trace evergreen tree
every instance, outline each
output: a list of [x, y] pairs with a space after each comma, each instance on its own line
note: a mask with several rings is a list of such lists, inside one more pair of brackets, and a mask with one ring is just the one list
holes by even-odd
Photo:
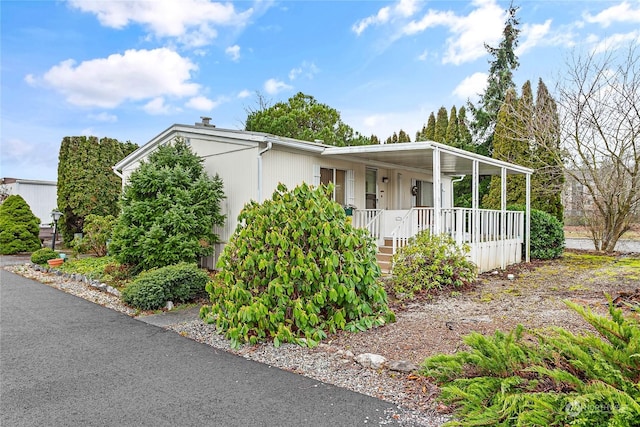
[[411, 140], [409, 136], [405, 131], [401, 129], [399, 132], [398, 137], [398, 142], [401, 143], [407, 142], [411, 142]]
[[117, 221], [110, 249], [120, 263], [134, 265], [138, 271], [185, 262], [194, 263], [201, 257], [210, 255], [213, 251], [213, 244], [218, 242], [218, 236], [213, 233], [213, 227], [223, 225], [224, 217], [220, 211], [220, 203], [224, 197], [222, 180], [218, 176], [211, 178], [207, 174], [200, 158], [193, 153], [183, 140], [177, 139], [174, 143], [162, 146], [149, 155], [148, 161], [143, 162], [131, 175], [124, 191], [121, 214]]
[[463, 105], [458, 112], [458, 131], [459, 137], [458, 144], [454, 146], [470, 151], [473, 151], [472, 146], [473, 143], [471, 133], [468, 127], [466, 117], [466, 110]]
[[380, 144], [380, 142], [379, 138], [375, 135], [372, 134], [370, 138], [370, 143], [373, 144]]
[[83, 232], [84, 218], [90, 214], [104, 216], [110, 215], [117, 216], [119, 212], [118, 202], [122, 189], [121, 179], [113, 173], [112, 167], [121, 160], [136, 149], [137, 145], [130, 142], [122, 143], [115, 139], [80, 136], [63, 138], [59, 153], [57, 190], [57, 200], [58, 208], [64, 215], [59, 223], [64, 241], [68, 244], [73, 238], [73, 234]]
[[0, 254], [5, 255], [23, 252], [32, 252], [41, 248], [41, 243], [39, 237], [39, 229], [40, 221], [32, 212], [29, 206], [23, 198], [19, 195], [9, 195], [0, 206]]
[[[497, 159], [526, 166], [528, 164], [529, 150], [527, 138], [522, 138], [525, 133], [526, 124], [519, 112], [523, 109], [524, 100], [518, 100], [515, 90], [509, 88], [504, 102], [498, 113], [494, 136], [494, 142], [493, 157]], [[507, 205], [516, 204], [522, 205], [526, 203], [526, 188], [523, 176], [508, 176], [507, 181]], [[492, 209], [501, 209], [501, 177], [493, 176], [490, 183], [489, 192], [482, 199], [483, 206]]]
[[532, 207], [548, 213], [556, 217], [559, 221], [563, 222], [563, 207], [561, 197], [561, 193], [564, 183], [563, 165], [560, 160], [562, 158], [560, 144], [560, 126], [556, 102], [550, 95], [546, 86], [543, 81], [539, 79], [534, 113], [532, 114], [533, 118], [532, 133], [535, 144], [532, 148], [533, 159], [530, 166], [537, 171], [532, 178]]
[[458, 142], [460, 137], [459, 128], [459, 124], [457, 114], [457, 110], [454, 104], [450, 111], [449, 120], [447, 128], [445, 142], [449, 145], [454, 146], [458, 146]]
[[497, 47], [485, 46], [492, 59], [490, 63], [489, 75], [486, 88], [480, 99], [478, 107], [470, 103], [468, 104], [474, 115], [473, 130], [478, 144], [479, 142], [478, 153], [485, 155], [491, 155], [493, 148], [493, 135], [498, 113], [505, 98], [508, 89], [516, 89], [513, 80], [513, 72], [518, 68], [519, 64], [515, 51], [518, 44], [519, 28], [520, 23], [516, 16], [519, 8], [511, 4], [508, 9], [502, 40]]
[[421, 131], [416, 133], [416, 141], [432, 141], [434, 140], [436, 120], [433, 112], [431, 112], [428, 118], [427, 124], [422, 127]]
[[446, 136], [448, 124], [448, 114], [446, 109], [443, 105], [438, 111], [435, 126], [435, 130], [434, 134], [433, 141], [441, 143], [446, 143]]

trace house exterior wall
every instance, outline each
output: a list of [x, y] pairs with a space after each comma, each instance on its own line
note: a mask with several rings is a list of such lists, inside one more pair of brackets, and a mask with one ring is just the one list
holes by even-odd
[[3, 180], [10, 195], [20, 195], [26, 202], [35, 216], [39, 218], [41, 225], [47, 225], [52, 222], [51, 213], [57, 206], [57, 183], [52, 181], [43, 181], [12, 179], [8, 178]]

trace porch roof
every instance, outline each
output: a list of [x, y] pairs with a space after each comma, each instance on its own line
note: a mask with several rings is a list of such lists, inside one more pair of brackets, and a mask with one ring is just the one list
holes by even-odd
[[441, 173], [449, 175], [471, 175], [473, 171], [473, 162], [477, 159], [479, 167], [479, 175], [500, 175], [502, 167], [506, 169], [508, 175], [523, 175], [532, 174], [535, 170], [518, 165], [498, 160], [432, 141], [389, 144], [341, 147], [332, 147], [324, 149], [322, 156], [340, 156], [364, 163], [377, 164], [399, 168], [425, 169], [432, 170], [434, 149], [439, 149], [440, 153]]

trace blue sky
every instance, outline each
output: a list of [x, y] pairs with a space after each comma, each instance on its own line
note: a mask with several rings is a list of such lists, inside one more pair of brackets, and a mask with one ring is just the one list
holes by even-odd
[[[365, 135], [375, 134], [383, 140], [401, 128], [412, 136], [440, 106], [460, 106], [484, 89], [489, 58], [482, 44], [498, 45], [509, 2], [493, 0], [455, 1], [247, 1], [223, 3], [197, 0], [115, 1], [5, 1], [0, 2], [1, 30], [1, 59], [0, 176], [30, 179], [56, 180], [58, 148], [63, 137], [75, 135], [106, 136], [143, 144], [174, 123], [191, 124], [208, 115], [219, 128], [242, 129], [248, 108], [256, 108], [256, 91], [272, 102], [284, 101], [301, 91], [340, 111], [343, 121]], [[535, 83], [541, 77], [550, 88], [562, 73], [565, 59], [572, 51], [599, 52], [618, 48], [628, 41], [640, 41], [640, 0], [576, 1], [520, 1], [516, 1], [522, 31], [518, 52], [521, 65], [514, 78], [519, 87], [528, 79]]]

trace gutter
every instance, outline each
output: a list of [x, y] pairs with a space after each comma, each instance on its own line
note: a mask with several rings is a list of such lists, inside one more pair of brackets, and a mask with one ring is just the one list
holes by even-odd
[[454, 183], [462, 181], [465, 177], [467, 175], [458, 175], [460, 176], [456, 179], [452, 179], [451, 182], [451, 207], [455, 207], [454, 204], [455, 197], [454, 196]]
[[261, 203], [262, 201], [263, 184], [262, 159], [262, 155], [272, 149], [273, 145], [272, 141], [267, 141], [267, 146], [263, 149], [258, 152], [258, 202]]

